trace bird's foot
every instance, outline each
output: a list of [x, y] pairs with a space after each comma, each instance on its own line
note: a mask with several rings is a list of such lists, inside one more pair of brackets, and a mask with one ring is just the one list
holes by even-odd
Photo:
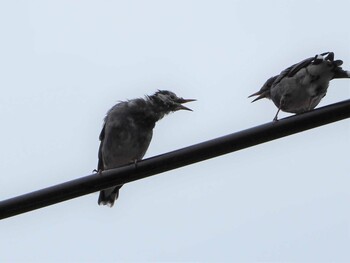
[[101, 174], [102, 172], [102, 170], [100, 168], [99, 170], [95, 169], [91, 172]]

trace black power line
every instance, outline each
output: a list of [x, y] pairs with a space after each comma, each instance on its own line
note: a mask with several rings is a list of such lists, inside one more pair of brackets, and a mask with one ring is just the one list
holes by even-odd
[[132, 164], [102, 172], [102, 174], [94, 174], [50, 187], [9, 199], [0, 202], [0, 219], [2, 219], [37, 209], [91, 193], [113, 186], [127, 183], [167, 171], [222, 155], [293, 134], [327, 124], [345, 119], [350, 117], [350, 100], [341, 102], [317, 109], [303, 114], [297, 115], [280, 120], [277, 122], [272, 122], [194, 145], [154, 157], [138, 162], [136, 166]]

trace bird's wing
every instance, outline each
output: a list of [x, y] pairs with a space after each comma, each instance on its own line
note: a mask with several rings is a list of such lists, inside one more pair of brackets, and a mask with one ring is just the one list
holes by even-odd
[[334, 75], [332, 79], [343, 78], [350, 78], [350, 71], [343, 70], [341, 67], [338, 67], [334, 69]]
[[104, 170], [104, 166], [102, 153], [102, 149], [103, 141], [105, 137], [105, 128], [106, 124], [104, 124], [104, 125], [99, 136], [100, 144], [98, 154], [98, 165], [97, 169], [98, 171], [102, 171]]
[[314, 59], [314, 57], [310, 57], [298, 63], [294, 64], [291, 66], [282, 71], [275, 80], [273, 84], [273, 85], [277, 85], [283, 78], [288, 77], [293, 77], [299, 70], [308, 66]]
[[295, 75], [299, 70], [308, 66], [314, 59], [314, 57], [310, 57], [310, 58], [304, 60], [294, 65], [293, 66], [289, 72], [288, 75], [288, 77], [291, 77]]

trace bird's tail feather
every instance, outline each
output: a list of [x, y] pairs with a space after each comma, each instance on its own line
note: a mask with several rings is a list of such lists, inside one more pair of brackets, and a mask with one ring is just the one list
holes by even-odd
[[335, 73], [334, 77], [333, 78], [333, 79], [342, 78], [350, 78], [350, 71], [342, 70], [343, 69], [338, 69]]
[[100, 205], [106, 205], [110, 207], [112, 207], [114, 204], [119, 195], [119, 189], [123, 186], [116, 186], [116, 187], [105, 189], [101, 191], [99, 196], [98, 203]]

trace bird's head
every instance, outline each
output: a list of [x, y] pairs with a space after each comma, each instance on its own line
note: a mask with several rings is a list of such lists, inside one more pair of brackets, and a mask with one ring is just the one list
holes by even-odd
[[190, 109], [183, 105], [182, 104], [193, 101], [197, 101], [194, 99], [186, 99], [179, 97], [174, 93], [170, 91], [164, 90], [158, 90], [154, 95], [150, 96], [149, 95], [150, 102], [151, 100], [154, 105], [154, 106], [158, 108], [159, 111], [162, 111], [166, 113], [172, 112], [180, 110], [184, 110], [193, 111]]

